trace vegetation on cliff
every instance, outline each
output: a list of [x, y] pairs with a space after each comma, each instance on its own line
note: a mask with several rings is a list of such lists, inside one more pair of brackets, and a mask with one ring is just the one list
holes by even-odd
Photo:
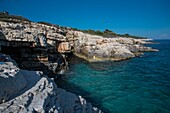
[[[8, 22], [17, 23], [21, 21], [25, 21], [32, 22], [30, 20], [26, 18], [21, 16], [11, 15], [7, 12], [0, 12], [0, 21]], [[20, 21], [15, 21], [18, 20]]]
[[[131, 38], [140, 39], [146, 39], [146, 37], [134, 36], [135, 35], [125, 34], [118, 34], [112, 31], [113, 30], [105, 29], [104, 31], [96, 30], [90, 30], [92, 29], [86, 30], [81, 30], [76, 28], [72, 28], [73, 30], [80, 31], [84, 33], [87, 33], [93, 35], [97, 35], [105, 37], [113, 38], [118, 36], [123, 37]], [[24, 21], [32, 22], [30, 20], [26, 18], [21, 16], [11, 15], [7, 12], [0, 12], [0, 21], [10, 22], [17, 23], [20, 21]], [[39, 23], [50, 26], [59, 27], [65, 29], [63, 28], [68, 28], [66, 27], [61, 26], [54, 24], [53, 24], [46, 22], [40, 21], [42, 22], [37, 22]], [[18, 20], [19, 20], [19, 21], [15, 21]]]
[[118, 34], [112, 31], [113, 30], [105, 29], [104, 31], [96, 30], [90, 30], [92, 29], [86, 30], [82, 30], [75, 28], [73, 28], [73, 30], [85, 32], [83, 33], [87, 33], [93, 35], [97, 35], [105, 37], [113, 38], [118, 36], [123, 37], [131, 38], [140, 39], [146, 39], [146, 37], [134, 36], [135, 35], [125, 34]]
[[46, 22], [40, 21], [41, 22], [36, 22], [38, 23], [50, 26], [59, 27], [59, 25], [48, 23], [50, 22]]

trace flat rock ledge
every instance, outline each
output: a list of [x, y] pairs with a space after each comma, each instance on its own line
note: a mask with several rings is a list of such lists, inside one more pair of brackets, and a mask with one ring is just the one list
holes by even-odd
[[53, 80], [49, 78], [41, 72], [37, 71], [34, 71], [20, 70], [15, 62], [16, 61], [9, 60], [10, 58], [11, 57], [7, 56], [9, 58], [7, 62], [1, 62], [0, 65], [0, 88], [1, 86], [0, 95], [0, 112], [3, 113], [102, 113], [102, 111], [94, 107], [88, 102], [83, 98], [80, 96], [76, 96], [75, 94], [68, 92], [63, 89], [57, 87], [57, 86]]

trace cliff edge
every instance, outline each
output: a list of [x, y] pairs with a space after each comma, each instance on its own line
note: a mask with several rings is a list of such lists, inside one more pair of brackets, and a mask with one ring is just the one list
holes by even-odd
[[127, 59], [135, 57], [143, 53], [144, 52], [159, 51], [155, 49], [153, 49], [150, 47], [144, 46], [144, 44], [152, 44], [152, 40], [146, 39], [138, 39], [123, 37], [117, 36], [113, 38], [105, 37], [94, 35], [87, 34], [76, 30], [77, 38], [79, 40], [75, 41], [75, 49], [74, 54], [80, 57], [89, 61], [100, 61], [109, 60], [118, 61]]

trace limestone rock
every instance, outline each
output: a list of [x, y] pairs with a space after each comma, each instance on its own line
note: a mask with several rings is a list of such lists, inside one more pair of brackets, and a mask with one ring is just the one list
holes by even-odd
[[58, 48], [58, 52], [63, 53], [67, 51], [68, 52], [72, 51], [71, 50], [71, 47], [69, 42], [63, 42], [59, 44]]
[[150, 39], [138, 39], [122, 37], [118, 37], [118, 36], [114, 38], [105, 37], [94, 35], [87, 34], [80, 31], [75, 31], [70, 28], [63, 28], [59, 26], [42, 24], [43, 23], [37, 23], [31, 22], [23, 24], [17, 23], [0, 22], [1, 28], [1, 34], [2, 34], [9, 40], [19, 41], [34, 42], [34, 44], [30, 44], [34, 47], [35, 46], [48, 48], [48, 51], [56, 51], [60, 53], [69, 53], [73, 52], [74, 54], [86, 59], [98, 61], [99, 59], [102, 60], [122, 60], [134, 57], [136, 53], [141, 53], [147, 51], [158, 51], [155, 49], [148, 47], [142, 45], [146, 44], [151, 44]]
[[[58, 88], [54, 81], [46, 76], [41, 72], [37, 71], [33, 71], [21, 70], [20, 69], [16, 67], [15, 63], [9, 62], [5, 62], [4, 64], [0, 64], [1, 68], [0, 73], [1, 73], [0, 80], [0, 87], [1, 85], [0, 96], [1, 101], [0, 108], [0, 112], [3, 113], [11, 113], [9, 112], [18, 113], [36, 113], [34, 112], [43, 113], [102, 113], [102, 111], [92, 107], [92, 105], [83, 98], [80, 96], [76, 96], [75, 94], [65, 91], [64, 89]], [[4, 101], [4, 99], [6, 100], [8, 101]]]
[[[15, 95], [26, 86], [27, 83], [25, 79], [20, 72], [18, 67], [16, 66], [14, 60], [13, 62], [9, 61], [11, 62], [4, 62], [4, 64], [0, 64], [0, 70], [1, 68], [0, 75], [0, 89], [1, 87], [0, 94], [0, 103], [4, 102], [10, 99]], [[5, 56], [8, 57], [10, 60], [10, 57], [9, 56]]]
[[[0, 111], [1, 113], [12, 112], [25, 113], [29, 112], [31, 113], [38, 112], [43, 113], [47, 112], [62, 113], [98, 113], [102, 111], [98, 110], [97, 110], [93, 108], [91, 104], [85, 101], [81, 96], [77, 96], [62, 89], [58, 88], [55, 84], [53, 80], [51, 80], [47, 77], [40, 74], [32, 74], [35, 72], [22, 71], [23, 75], [26, 79], [29, 84], [32, 83], [33, 78], [37, 78], [33, 80], [38, 82], [35, 83], [31, 85], [35, 85], [29, 89], [25, 88], [26, 89], [28, 89], [24, 93], [9, 101], [4, 103], [0, 104]], [[26, 74], [25, 76], [24, 73], [30, 73], [31, 75]]]
[[85, 59], [89, 61], [93, 61], [108, 60], [113, 60], [117, 61], [118, 60], [122, 60], [132, 58], [136, 56], [136, 53], [139, 53], [137, 54], [147, 51], [158, 51], [155, 49], [153, 49], [150, 47], [143, 46], [143, 44], [148, 44], [150, 43], [142, 39], [137, 39], [120, 37], [112, 38], [106, 38], [99, 36], [91, 35], [77, 31], [76, 33], [78, 34], [77, 36], [78, 40], [75, 43], [75, 55], [76, 55]]

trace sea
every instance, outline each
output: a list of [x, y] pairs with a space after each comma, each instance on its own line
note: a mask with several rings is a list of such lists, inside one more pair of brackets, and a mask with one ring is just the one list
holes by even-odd
[[146, 45], [154, 48], [159, 50], [159, 52], [146, 52], [142, 55], [138, 57], [127, 60], [116, 62], [112, 61], [98, 62], [90, 63], [74, 56], [70, 60], [70, 68], [66, 74], [56, 81], [58, 86], [65, 89], [70, 92], [77, 94], [75, 95], [80, 95], [84, 98], [89, 102], [91, 102], [93, 106], [97, 107], [106, 113], [170, 113], [170, 40], [154, 40], [159, 44]]

